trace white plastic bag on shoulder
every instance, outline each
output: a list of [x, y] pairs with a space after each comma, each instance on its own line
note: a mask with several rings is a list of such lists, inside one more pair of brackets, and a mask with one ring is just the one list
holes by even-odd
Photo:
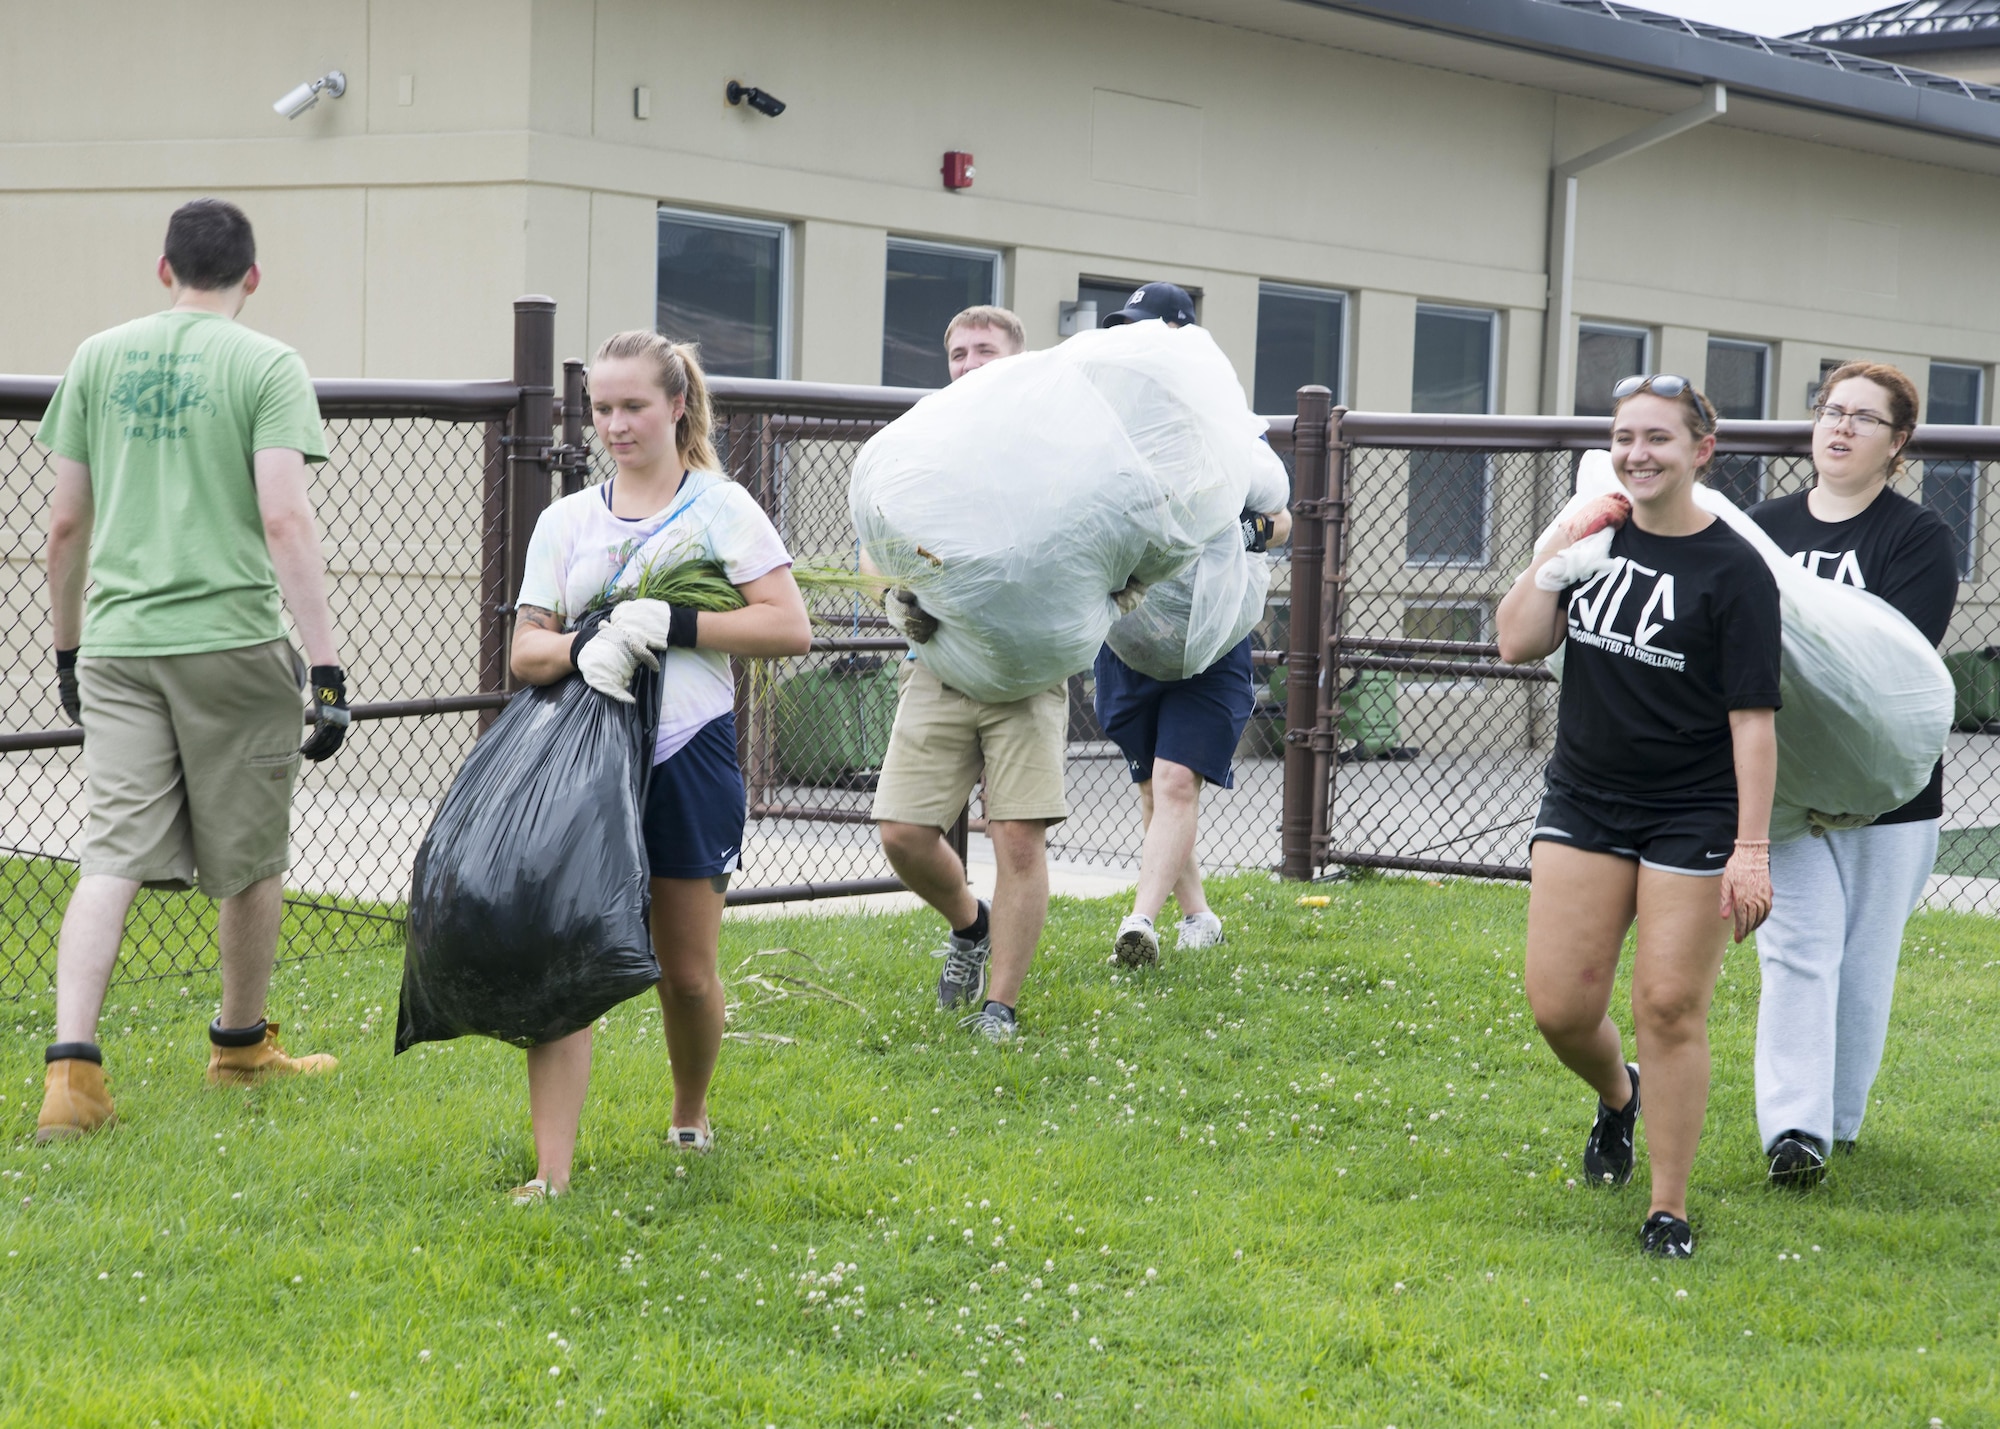
[[[1936, 651], [1906, 618], [1874, 594], [1813, 576], [1779, 549], [1756, 523], [1717, 491], [1697, 483], [1694, 500], [1752, 546], [1772, 571], [1779, 590], [1783, 631], [1780, 684], [1782, 705], [1775, 718], [1779, 757], [1770, 837], [1779, 843], [1805, 836], [1815, 826], [1851, 827], [1898, 808], [1923, 789], [1945, 748], [1953, 711], [1953, 681]], [[1577, 494], [1565, 509], [1621, 489], [1605, 451], [1586, 452], [1578, 471]]]

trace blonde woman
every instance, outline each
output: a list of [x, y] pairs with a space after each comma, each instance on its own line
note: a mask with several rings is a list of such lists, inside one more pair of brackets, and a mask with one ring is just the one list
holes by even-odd
[[[1906, 805], [1863, 826], [1781, 844], [1771, 851], [1771, 870], [1778, 901], [1758, 940], [1761, 981], [1755, 1076], [1759, 1129], [1771, 1184], [1806, 1190], [1821, 1181], [1831, 1149], [1855, 1145], [1883, 1053], [1904, 924], [1920, 899], [1935, 859], [1942, 822], [1942, 761], [1925, 789]], [[1828, 375], [1815, 399], [1813, 439], [1815, 484], [1805, 492], [1762, 503], [1749, 513], [1778, 545], [1815, 576], [1871, 591], [1891, 604], [1935, 645], [1947, 632], [1957, 595], [1958, 567], [1951, 532], [1940, 515], [1888, 489], [1918, 419], [1918, 393], [1907, 375], [1886, 364], [1847, 363]]]
[[[510, 663], [518, 679], [546, 685], [578, 674], [608, 697], [625, 700], [638, 663], [660, 659], [663, 698], [643, 825], [650, 869], [650, 922], [674, 1086], [668, 1145], [678, 1151], [707, 1152], [714, 1140], [706, 1102], [724, 1025], [723, 991], [717, 971], [719, 931], [728, 880], [740, 859], [747, 800], [737, 755], [729, 658], [801, 655], [810, 648], [809, 622], [784, 545], [760, 506], [722, 473], [710, 439], [708, 389], [694, 349], [642, 330], [607, 338], [589, 371], [596, 434], [617, 465], [611, 480], [556, 501], [541, 514], [530, 542]], [[527, 1052], [537, 1174], [513, 1194], [527, 1204], [566, 1192], [589, 1072], [592, 1033], [589, 1028]], [[747, 602], [740, 611], [699, 613], [651, 599], [624, 599], [608, 621], [577, 622], [586, 606], [621, 585], [629, 585], [649, 561], [699, 558], [719, 564]]]
[[[1539, 554], [1499, 605], [1498, 630], [1502, 659], [1523, 664], [1567, 646], [1554, 752], [1533, 830], [1525, 985], [1539, 1029], [1558, 1058], [1598, 1093], [1598, 1110], [1582, 1156], [1592, 1183], [1623, 1185], [1633, 1173], [1641, 1065], [1627, 1062], [1608, 1008], [1625, 934], [1636, 925], [1631, 1012], [1644, 1079], [1652, 1200], [1640, 1233], [1645, 1253], [1675, 1259], [1694, 1253], [1686, 1195], [1709, 1092], [1708, 1008], [1730, 933], [1740, 942], [1769, 913], [1768, 828], [1775, 779], [1780, 627], [1776, 581], [1753, 548], [1693, 501], [1693, 486], [1714, 455], [1716, 415], [1705, 397], [1681, 376], [1629, 377], [1614, 389], [1611, 460], [1630, 498], [1608, 497], [1573, 521], [1561, 546]], [[1615, 527], [1609, 568], [1567, 587], [1548, 566], [1558, 551], [1606, 525]]]

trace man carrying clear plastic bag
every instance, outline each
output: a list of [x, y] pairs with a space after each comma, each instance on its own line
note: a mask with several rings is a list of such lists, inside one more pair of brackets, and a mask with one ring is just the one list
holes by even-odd
[[[1140, 799], [1144, 839], [1133, 910], [1120, 924], [1112, 955], [1127, 968], [1157, 963], [1160, 939], [1154, 923], [1171, 892], [1180, 910], [1176, 944], [1183, 951], [1212, 947], [1224, 941], [1222, 923], [1206, 901], [1196, 851], [1200, 799], [1203, 786], [1233, 787], [1232, 757], [1256, 703], [1250, 636], [1247, 632], [1219, 658], [1186, 678], [1166, 679], [1134, 668], [1117, 652], [1117, 628], [1097, 656], [1094, 669], [1096, 712], [1102, 729], [1121, 749]], [[1218, 537], [1256, 555], [1288, 539], [1291, 525], [1282, 466], [1273, 458], [1267, 485], [1249, 491], [1238, 529]], [[1195, 322], [1192, 298], [1176, 285], [1156, 281], [1136, 290], [1126, 308], [1105, 316], [1102, 327], [1155, 320], [1177, 328]], [[1192, 568], [1148, 595], [1152, 602], [1160, 602], [1169, 584], [1195, 579]]]

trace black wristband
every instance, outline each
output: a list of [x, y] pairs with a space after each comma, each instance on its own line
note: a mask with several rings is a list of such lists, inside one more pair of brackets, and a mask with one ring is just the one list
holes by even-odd
[[692, 648], [696, 645], [697, 611], [685, 605], [671, 606], [668, 640], [669, 647]]
[[577, 666], [580, 654], [585, 645], [599, 633], [601, 622], [593, 621], [587, 623], [577, 631], [570, 646], [569, 657], [573, 666]]
[[79, 652], [78, 646], [66, 650], [58, 649], [54, 651], [56, 667], [60, 671], [66, 671], [72, 669], [76, 666]]

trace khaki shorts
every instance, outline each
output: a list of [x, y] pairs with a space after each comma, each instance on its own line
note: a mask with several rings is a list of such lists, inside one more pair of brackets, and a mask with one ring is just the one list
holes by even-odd
[[984, 773], [984, 815], [990, 820], [1061, 822], [1069, 813], [1063, 784], [1067, 733], [1067, 690], [1062, 686], [1007, 704], [985, 704], [947, 687], [919, 661], [905, 660], [899, 673], [900, 698], [872, 809], [872, 819], [950, 828]]
[[212, 898], [226, 898], [288, 867], [289, 815], [303, 732], [303, 687], [297, 658], [285, 641], [223, 651], [155, 657], [85, 656], [79, 661], [88, 815], [80, 873], [131, 878], [153, 887], [198, 888]]

